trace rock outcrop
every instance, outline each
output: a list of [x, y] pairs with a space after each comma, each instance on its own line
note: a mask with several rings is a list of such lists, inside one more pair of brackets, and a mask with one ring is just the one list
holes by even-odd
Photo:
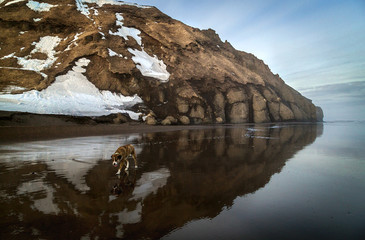
[[[0, 73], [0, 91], [9, 94], [24, 93], [31, 90], [42, 91], [56, 82], [59, 77], [70, 73], [81, 58], [90, 60], [80, 71], [98, 90], [126, 96], [139, 96], [144, 102], [134, 107], [134, 111], [146, 114], [152, 111], [157, 118], [148, 120], [153, 124], [165, 120], [164, 124], [238, 123], [253, 122], [257, 123], [287, 121], [322, 121], [323, 115], [312, 102], [290, 87], [277, 75], [273, 74], [267, 65], [253, 55], [233, 48], [227, 41], [223, 43], [213, 29], [201, 30], [186, 25], [165, 15], [156, 8], [116, 2], [109, 0], [100, 1], [92, 0], [79, 1], [67, 0], [58, 1], [48, 0], [43, 5], [33, 1], [1, 1], [0, 6]], [[116, 113], [120, 109], [129, 110], [133, 107], [127, 104], [118, 107], [114, 104], [112, 113]], [[0, 97], [0, 108], [9, 102], [3, 93]], [[80, 111], [74, 114], [84, 115]]]

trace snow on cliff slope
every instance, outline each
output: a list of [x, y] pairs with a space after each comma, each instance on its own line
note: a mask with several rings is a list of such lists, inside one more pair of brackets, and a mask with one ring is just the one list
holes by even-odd
[[78, 10], [83, 14], [86, 16], [90, 15], [90, 11], [89, 10], [94, 8], [88, 8], [90, 7], [86, 4], [88, 3], [90, 4], [94, 3], [101, 7], [105, 4], [116, 5], [128, 5], [135, 6], [141, 8], [149, 8], [149, 6], [137, 5], [139, 4], [124, 2], [125, 1], [109, 0], [75, 0], [76, 5]]
[[140, 30], [123, 26], [123, 21], [124, 19], [121, 13], [116, 13], [116, 25], [120, 27], [119, 28], [117, 32], [113, 32], [109, 30], [109, 34], [111, 35], [115, 35], [123, 37], [126, 40], [128, 40], [129, 35], [130, 36], [136, 40], [139, 45], [142, 45], [142, 40], [140, 36]]
[[129, 48], [128, 51], [133, 54], [132, 60], [135, 62], [136, 66], [140, 71], [143, 76], [153, 77], [154, 78], [158, 79], [162, 82], [167, 82], [169, 78], [170, 74], [169, 73], [166, 69], [166, 65], [162, 62], [164, 61], [159, 60], [156, 56], [152, 57], [145, 52], [143, 48], [142, 47], [142, 51], [136, 50]]
[[46, 3], [42, 3], [35, 1], [30, 0], [26, 5], [31, 9], [35, 11], [40, 12], [48, 11], [53, 7], [57, 7], [57, 5], [54, 5]]
[[62, 114], [80, 116], [97, 116], [120, 112], [125, 112], [129, 114], [132, 119], [138, 120], [139, 114], [124, 109], [138, 103], [142, 103], [142, 99], [136, 95], [132, 97], [126, 97], [120, 94], [115, 94], [108, 91], [99, 91], [83, 74], [86, 70], [83, 68], [89, 64], [90, 60], [83, 58], [77, 61], [75, 66], [67, 74], [57, 77], [54, 83], [47, 88], [41, 91], [32, 90], [21, 94], [6, 94], [0, 95], [0, 109], [10, 111], [32, 112], [42, 114]]
[[[56, 78], [54, 83], [42, 91], [38, 91], [34, 90], [15, 95], [9, 94], [14, 90], [23, 90], [16, 86], [9, 86], [3, 89], [0, 93], [0, 110], [30, 112], [44, 114], [61, 114], [83, 116], [94, 116], [103, 115], [120, 112], [127, 112], [132, 119], [138, 120], [138, 114], [125, 109], [139, 103], [143, 103], [142, 99], [138, 96], [126, 97], [120, 94], [114, 94], [109, 91], [99, 91], [82, 73], [86, 71], [82, 66], [86, 66], [89, 60], [85, 59], [80, 59], [73, 68], [74, 69], [65, 74]], [[24, 57], [19, 57], [17, 51], [2, 57], [0, 55], [0, 60], [15, 59], [20, 67], [12, 67], [0, 66], [0, 68], [25, 70], [32, 71], [42, 75], [45, 79], [48, 77], [43, 71], [53, 67], [58, 58], [57, 55], [61, 53], [54, 50], [60, 43], [66, 40], [56, 36], [42, 36], [38, 42], [32, 42], [33, 49], [30, 54]], [[132, 37], [142, 47], [142, 51], [130, 48], [127, 50], [135, 56], [132, 59], [140, 71], [142, 75], [154, 78], [162, 82], [167, 82], [170, 75], [166, 69], [166, 65], [154, 55], [150, 56], [143, 49], [142, 40], [139, 29], [123, 26], [124, 19], [121, 13], [115, 13], [116, 21], [117, 31], [113, 31], [109, 30], [109, 35], [115, 35], [120, 37], [127, 41]], [[143, 8], [148, 7], [135, 4], [110, 0], [75, 0], [76, 9], [93, 21], [90, 17], [92, 13], [99, 14], [95, 8], [101, 7], [105, 4], [120, 5], [131, 5]], [[21, 2], [34, 11], [39, 12], [45, 12], [50, 11], [54, 8], [60, 6], [29, 0], [16, 0], [5, 3], [6, 6]], [[64, 51], [71, 50], [72, 46], [78, 46], [77, 41], [81, 33], [77, 33]], [[110, 56], [115, 56], [126, 59], [126, 58], [108, 48], [108, 52]], [[42, 53], [48, 57], [44, 59], [39, 59], [32, 57], [36, 53]], [[90, 7], [92, 3], [98, 5], [95, 7]]]
[[123, 26], [123, 21], [124, 19], [121, 13], [115, 13], [116, 19], [116, 26], [120, 26], [119, 27], [117, 32], [113, 32], [109, 30], [109, 35], [116, 35], [121, 37], [125, 40], [128, 40], [128, 36], [134, 38], [138, 44], [142, 47], [142, 51], [135, 49], [128, 48], [128, 51], [134, 55], [132, 59], [143, 76], [151, 77], [159, 80], [162, 82], [167, 82], [169, 78], [170, 74], [166, 69], [166, 65], [162, 62], [164, 61], [158, 59], [155, 55], [152, 57], [145, 52], [143, 48], [142, 42], [142, 38], [140, 36], [140, 30]]

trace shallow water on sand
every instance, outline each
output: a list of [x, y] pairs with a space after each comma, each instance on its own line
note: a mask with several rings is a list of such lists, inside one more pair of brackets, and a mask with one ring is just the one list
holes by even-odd
[[[5, 144], [0, 144], [0, 239], [40, 239], [92, 239], [96, 238], [155, 239], [322, 239], [365, 239], [365, 124], [360, 122], [339, 123], [279, 125], [224, 126], [213, 129], [189, 130], [167, 132], [73, 138]], [[131, 161], [131, 169], [118, 177], [109, 156], [120, 146], [130, 143], [135, 146], [140, 168], [134, 169]]]

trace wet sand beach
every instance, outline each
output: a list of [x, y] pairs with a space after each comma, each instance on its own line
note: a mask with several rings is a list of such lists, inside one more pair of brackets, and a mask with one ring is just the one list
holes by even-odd
[[[235, 125], [205, 126], [152, 126], [127, 124], [117, 125], [89, 125], [67, 124], [56, 126], [7, 126], [9, 141], [2, 139], [0, 146], [0, 217], [1, 239], [114, 239], [244, 239], [363, 239], [365, 216], [365, 169], [362, 144], [365, 140], [364, 123], [347, 123]], [[136, 149], [139, 167], [135, 170], [131, 161], [131, 170], [115, 176], [117, 169], [112, 166], [110, 156], [119, 146], [132, 143]], [[16, 132], [11, 133], [10, 129], [21, 129]]]

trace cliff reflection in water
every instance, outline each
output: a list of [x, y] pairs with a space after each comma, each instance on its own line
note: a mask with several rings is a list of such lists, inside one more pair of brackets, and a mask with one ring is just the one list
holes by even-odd
[[[86, 157], [79, 156], [71, 162], [88, 164], [86, 168], [68, 167], [72, 174], [66, 174], [65, 163], [56, 165], [59, 156], [41, 155], [34, 151], [34, 160], [28, 162], [24, 160], [14, 146], [12, 150], [4, 151], [5, 146], [0, 149], [4, 153], [0, 160], [0, 179], [2, 183], [0, 200], [1, 220], [2, 238], [34, 236], [41, 238], [70, 238], [74, 239], [84, 237], [93, 238], [98, 236], [102, 238], [159, 238], [195, 219], [212, 218], [218, 215], [223, 209], [231, 206], [235, 198], [254, 192], [263, 187], [269, 182], [272, 175], [280, 172], [286, 161], [292, 157], [295, 153], [314, 141], [322, 129], [321, 125], [286, 125], [269, 127], [258, 126], [248, 127], [223, 127], [215, 129], [193, 130], [145, 134], [139, 135], [132, 139], [121, 139], [114, 136], [101, 138], [104, 142], [101, 147], [93, 147], [92, 143], [98, 142], [100, 137], [81, 138], [69, 146], [76, 151], [87, 152], [86, 148], [94, 150]], [[128, 143], [136, 145], [140, 168], [118, 177], [107, 156], [117, 144]], [[106, 152], [101, 157], [99, 152], [99, 148]], [[33, 147], [38, 143], [33, 142], [29, 148]], [[22, 144], [22, 149], [27, 148], [27, 144]], [[52, 146], [52, 141], [47, 142]]]

